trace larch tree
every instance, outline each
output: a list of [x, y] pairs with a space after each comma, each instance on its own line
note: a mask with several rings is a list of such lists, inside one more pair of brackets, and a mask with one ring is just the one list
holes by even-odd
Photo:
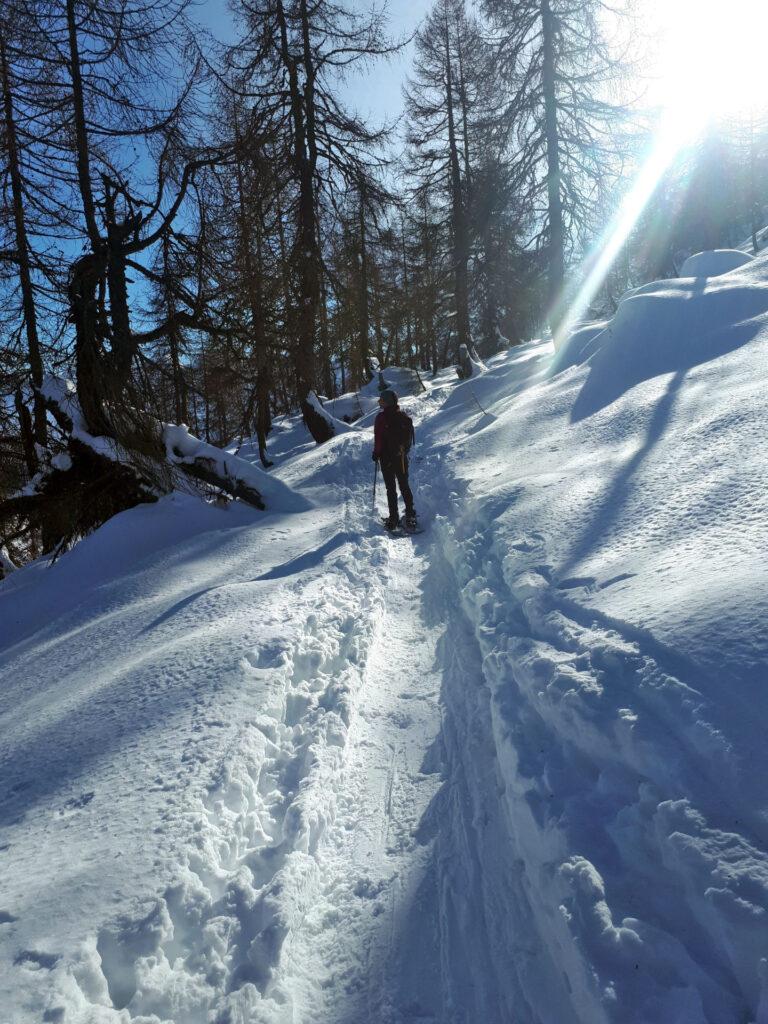
[[472, 238], [471, 212], [474, 162], [476, 158], [477, 127], [473, 116], [483, 84], [490, 72], [478, 23], [467, 14], [463, 0], [436, 0], [417, 35], [413, 73], [405, 90], [411, 170], [416, 190], [444, 196], [447, 216], [449, 261], [453, 287], [455, 327], [455, 358], [462, 346], [470, 346], [472, 342], [470, 318], [469, 272]]
[[[65, 544], [124, 507], [152, 498], [171, 485], [174, 471], [211, 483], [214, 474], [192, 462], [169, 466], [156, 413], [138, 370], [140, 351], [180, 327], [215, 334], [221, 329], [211, 320], [207, 276], [198, 271], [196, 287], [177, 287], [159, 324], [137, 315], [137, 291], [157, 284], [156, 255], [172, 236], [199, 173], [224, 158], [224, 150], [197, 141], [201, 120], [195, 104], [200, 65], [189, 43], [185, 0], [107, 0], [95, 6], [82, 0], [64, 0], [60, 3], [25, 6], [28, 41], [40, 40], [52, 100], [40, 118], [62, 164], [69, 164], [70, 186], [82, 253], [72, 262], [66, 294], [69, 320], [74, 329], [73, 373], [78, 411], [74, 412], [67, 390], [42, 395], [65, 441], [66, 459], [47, 460], [46, 472], [35, 492], [9, 499], [0, 505], [1, 519], [26, 519], [30, 531], [40, 524], [57, 547]], [[83, 440], [83, 431], [108, 445], [118, 458], [105, 457], [101, 447]], [[225, 480], [215, 481], [260, 503], [260, 498]]]
[[296, 397], [309, 430], [318, 443], [332, 436], [333, 427], [310, 400], [318, 384], [318, 356], [323, 284], [323, 260], [318, 228], [325, 212], [332, 208], [340, 193], [372, 181], [376, 167], [384, 165], [379, 148], [387, 132], [370, 128], [339, 99], [339, 75], [398, 49], [385, 35], [382, 13], [359, 14], [354, 8], [328, 0], [237, 0], [236, 7], [244, 25], [245, 36], [231, 51], [229, 63], [243, 96], [253, 103], [262, 119], [272, 121], [278, 155], [290, 173], [290, 187], [285, 191], [283, 208], [289, 230], [291, 291], [291, 332], [295, 337], [293, 356]]
[[509, 153], [519, 179], [518, 190], [537, 222], [536, 243], [546, 249], [548, 268], [548, 297], [552, 330], [556, 330], [564, 312], [566, 272], [570, 258], [593, 233], [602, 194], [621, 172], [621, 126], [627, 110], [617, 91], [628, 70], [618, 31], [622, 17], [629, 18], [629, 3], [619, 9], [603, 0], [483, 0], [482, 8], [491, 22], [498, 70], [506, 91], [499, 115], [507, 134]]

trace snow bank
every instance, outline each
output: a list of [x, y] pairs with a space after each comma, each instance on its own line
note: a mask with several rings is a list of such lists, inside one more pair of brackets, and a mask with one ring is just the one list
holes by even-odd
[[[446, 709], [457, 730], [456, 750], [469, 746], [480, 729], [494, 750], [471, 795], [476, 807], [487, 806], [482, 779], [497, 774], [508, 824], [506, 858], [479, 844], [489, 925], [511, 949], [518, 934], [526, 934], [526, 951], [508, 957], [507, 999], [527, 1007], [522, 1019], [567, 1022], [726, 1024], [768, 1020], [768, 801], [766, 797], [768, 710], [768, 603], [764, 562], [757, 554], [768, 546], [767, 456], [761, 439], [768, 413], [764, 353], [768, 338], [768, 262], [762, 257], [716, 280], [658, 282], [627, 298], [609, 325], [584, 328], [587, 362], [519, 389], [521, 366], [494, 364], [482, 394], [489, 418], [457, 440], [447, 466], [458, 475], [440, 531], [442, 549], [461, 593], [461, 608], [476, 645], [484, 697], [467, 698], [456, 685]], [[500, 891], [513, 916], [511, 925], [495, 900]], [[455, 410], [447, 402], [442, 426], [456, 423]]]
[[380, 370], [373, 379], [360, 390], [361, 394], [377, 400], [380, 392], [386, 388], [394, 390], [400, 398], [407, 395], [418, 395], [424, 391], [425, 386], [418, 371], [410, 367], [388, 366]]
[[680, 278], [695, 277], [713, 277], [723, 275], [750, 262], [755, 257], [740, 250], [726, 249], [724, 250], [708, 250], [691, 256], [686, 259], [680, 271]]
[[635, 290], [622, 300], [613, 319], [604, 324], [589, 325], [572, 335], [553, 361], [551, 373], [582, 363], [589, 363], [589, 376], [572, 410], [573, 420], [588, 417], [643, 381], [669, 373], [685, 374], [691, 368], [722, 356], [752, 340], [760, 330], [768, 310], [768, 260], [764, 255], [723, 276], [711, 279], [687, 278], [651, 283]]
[[[379, 410], [378, 400], [380, 392], [385, 388], [392, 388], [400, 398], [421, 395], [426, 390], [418, 371], [411, 368], [391, 366], [377, 372], [373, 379], [356, 391], [344, 394], [332, 399], [325, 399], [323, 411], [326, 418], [331, 417], [334, 424], [345, 416], [349, 417], [349, 423], [345, 421], [337, 433], [353, 430], [369, 426], [372, 419]], [[373, 360], [377, 368], [379, 362]]]
[[[351, 392], [332, 399], [324, 399], [325, 408], [335, 420], [341, 420], [346, 424], [355, 422], [378, 408], [378, 399], [359, 392]], [[345, 415], [348, 419], [344, 420]]]

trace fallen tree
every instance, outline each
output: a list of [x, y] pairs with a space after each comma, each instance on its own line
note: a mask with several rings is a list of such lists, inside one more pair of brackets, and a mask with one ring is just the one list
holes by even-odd
[[189, 482], [195, 489], [212, 494], [225, 493], [263, 511], [267, 507], [258, 481], [262, 473], [246, 461], [191, 436], [184, 425], [169, 425], [152, 421], [147, 414], [124, 408], [118, 418], [108, 406], [100, 408], [100, 421], [111, 426], [113, 418], [123, 421], [118, 442], [114, 428], [107, 434], [92, 434], [81, 407], [73, 383], [46, 377], [40, 394], [57, 429], [51, 431], [49, 447], [40, 452], [40, 469], [23, 490], [0, 502], [0, 533], [6, 546], [18, 545], [35, 530], [48, 537], [48, 550], [57, 554], [113, 516], [140, 503], [157, 501], [159, 497]]

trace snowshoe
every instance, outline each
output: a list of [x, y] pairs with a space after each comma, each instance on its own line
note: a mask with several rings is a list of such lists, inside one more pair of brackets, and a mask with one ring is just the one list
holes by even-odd
[[386, 530], [390, 532], [394, 532], [399, 529], [401, 524], [399, 519], [387, 516], [388, 517], [382, 517], [381, 521]]

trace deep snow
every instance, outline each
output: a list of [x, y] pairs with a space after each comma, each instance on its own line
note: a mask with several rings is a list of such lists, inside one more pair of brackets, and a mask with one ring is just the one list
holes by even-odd
[[496, 357], [479, 377], [461, 383], [447, 372], [404, 401], [418, 428], [412, 474], [425, 534], [390, 539], [373, 522], [370, 450], [374, 391], [338, 401], [332, 416], [363, 414], [352, 429], [316, 449], [298, 421], [281, 421], [269, 443], [282, 494], [300, 497], [264, 514], [237, 504], [221, 510], [180, 494], [116, 518], [51, 567], [29, 566], [0, 583], [0, 1021], [124, 1024], [430, 1022], [549, 1024], [768, 1024], [768, 711], [766, 370], [768, 257], [714, 277], [721, 257], [703, 257], [692, 277], [644, 286], [625, 298], [612, 322], [584, 327], [558, 355], [536, 342]]

